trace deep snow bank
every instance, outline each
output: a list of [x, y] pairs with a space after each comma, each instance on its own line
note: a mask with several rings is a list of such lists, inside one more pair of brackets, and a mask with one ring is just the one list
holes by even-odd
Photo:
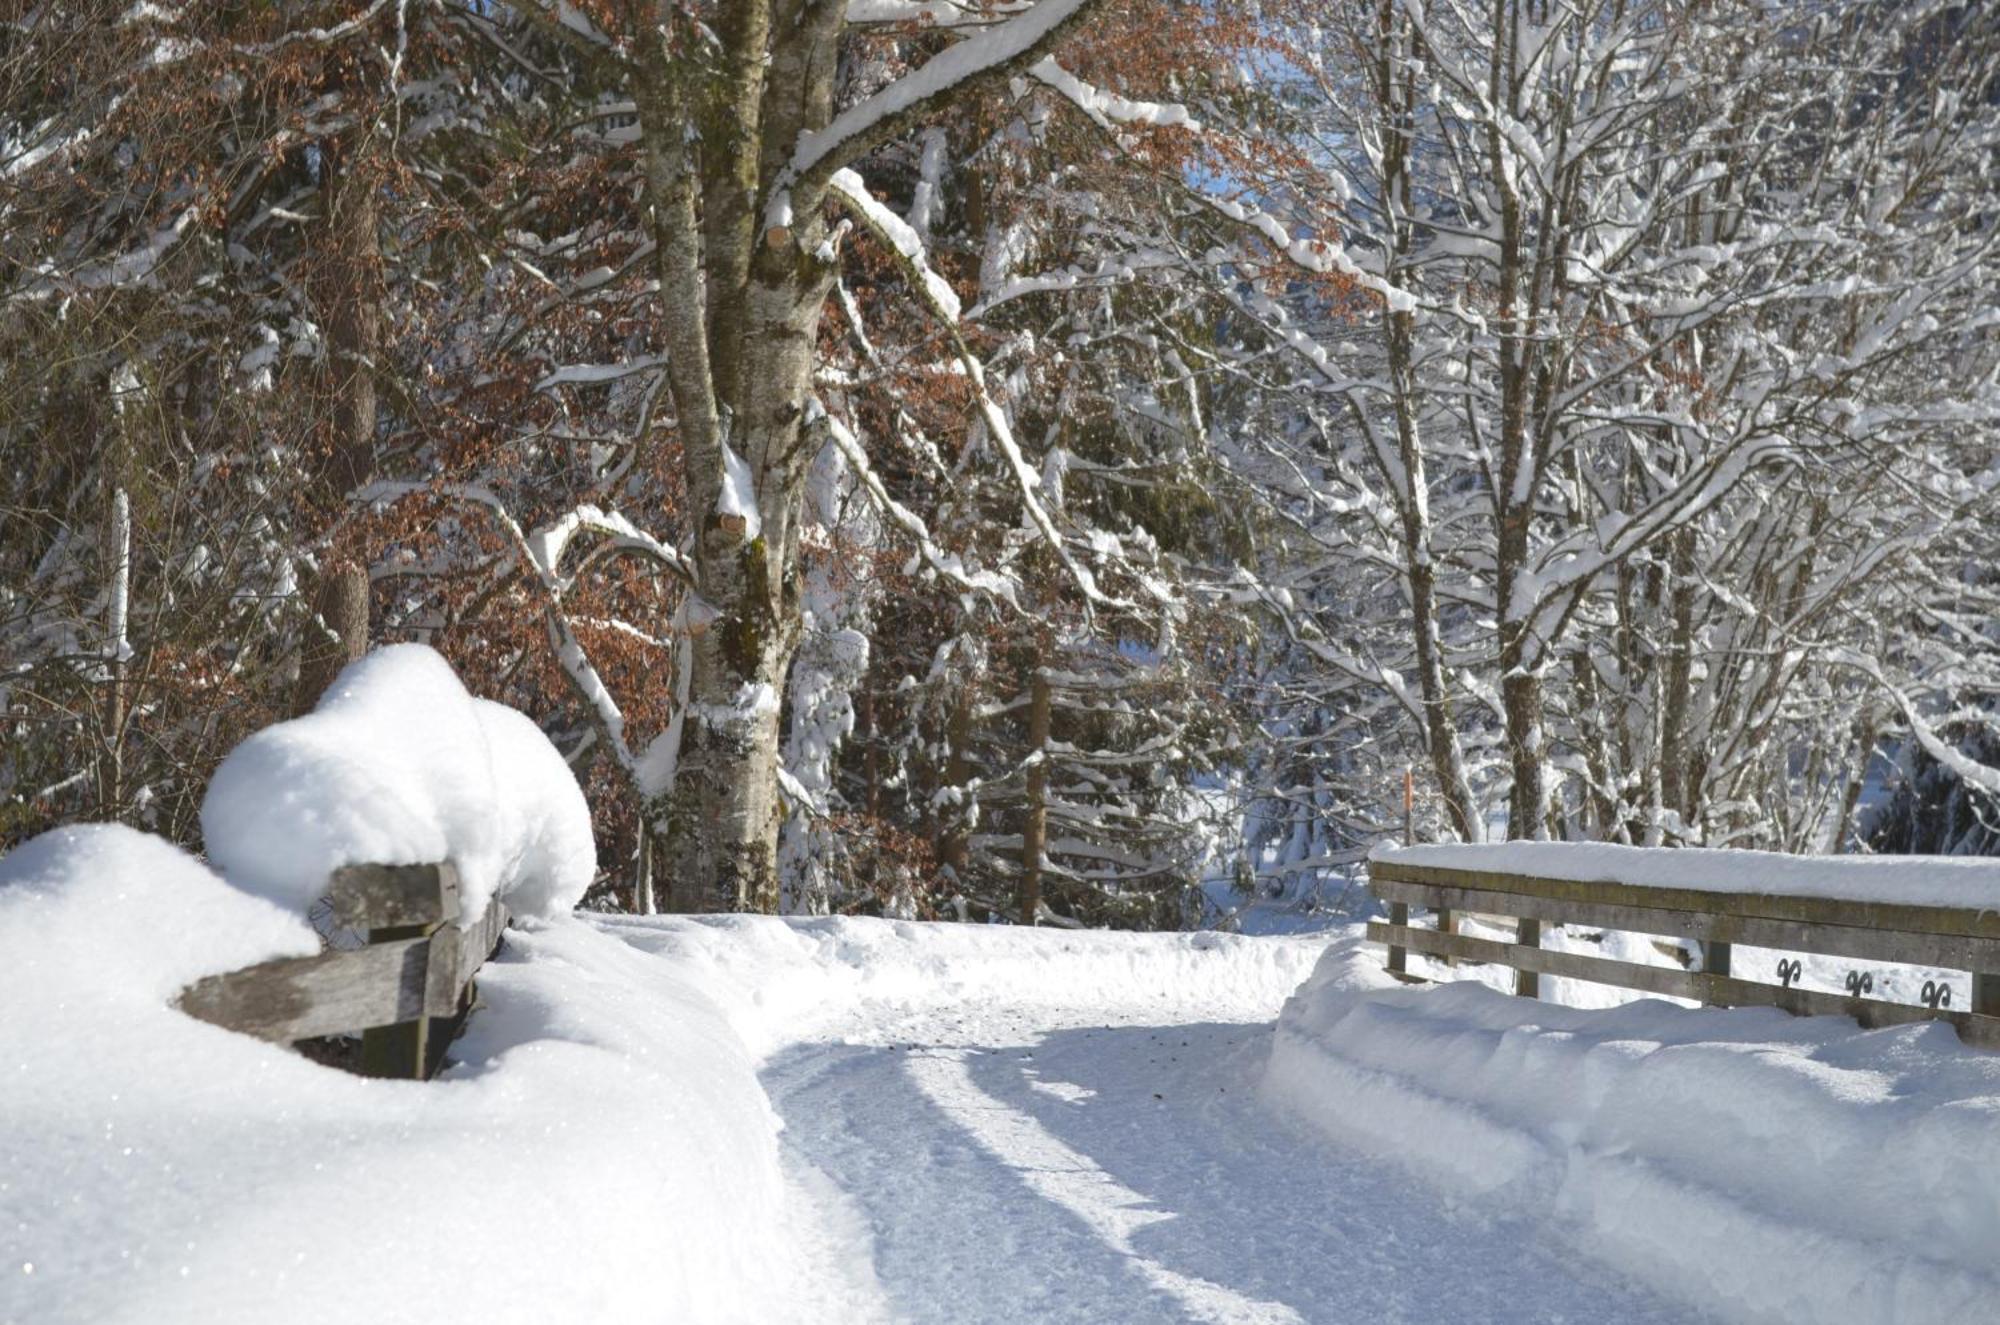
[[423, 645], [407, 644], [379, 649], [345, 668], [312, 714], [259, 731], [230, 753], [211, 780], [201, 813], [206, 852], [232, 883], [302, 913], [324, 894], [331, 871], [351, 863], [408, 864], [450, 860], [460, 869], [465, 916], [475, 919], [498, 891], [517, 915], [554, 915], [572, 910], [593, 877], [596, 858], [588, 806], [560, 754], [528, 718], [507, 706], [470, 696], [443, 657]]
[[1490, 1213], [1552, 1223], [1579, 1247], [1649, 1285], [1734, 1321], [2000, 1320], [2000, 1056], [1963, 1049], [1951, 1028], [1937, 1023], [1866, 1032], [1839, 1018], [1794, 1019], [1772, 1009], [1685, 1009], [1654, 1000], [1593, 1012], [1519, 1000], [1470, 982], [1418, 990], [1395, 985], [1381, 972], [1379, 950], [1353, 941], [1329, 950], [1309, 982], [1285, 1005], [1263, 1087], [1272, 1103], [1345, 1141], [1396, 1159], [1444, 1190], [1469, 1196]]
[[202, 975], [318, 948], [304, 920], [232, 888], [172, 845], [125, 828], [96, 826], [56, 830], [0, 859], [0, 1322], [10, 1325], [418, 1321], [761, 1322], [802, 1319], [799, 1261], [787, 1237], [774, 1117], [743, 1043], [688, 975], [572, 918], [509, 932], [502, 955], [479, 975], [483, 1008], [451, 1053], [462, 1064], [431, 1084], [369, 1081], [322, 1068], [284, 1050], [186, 1018], [169, 1005], [180, 987]]
[[[1032, 1038], [1060, 1025], [1145, 1024], [1153, 1014], [1183, 1021], [1191, 1004], [1215, 1022], [1267, 1021], [1310, 972], [1330, 937], [1254, 938], [1218, 933], [1121, 933], [845, 918], [791, 919], [745, 916], [605, 918], [598, 922], [637, 948], [664, 956], [714, 994], [742, 1038], [759, 1054], [826, 1037], [835, 1027], [843, 1039], [882, 1044], [897, 1042], [901, 1016], [945, 1005], [961, 1020], [966, 1044], [1004, 1044], [1015, 1027]], [[856, 1008], [879, 1010], [880, 1015], [856, 1017]]]

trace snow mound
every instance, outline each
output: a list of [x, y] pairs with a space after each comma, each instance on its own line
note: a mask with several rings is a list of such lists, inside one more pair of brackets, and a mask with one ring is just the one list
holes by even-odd
[[[10, 1041], [0, 1060], [20, 1080], [88, 1074], [88, 1060], [129, 1050], [144, 1041], [134, 1022], [144, 1010], [160, 1008], [197, 978], [279, 957], [319, 952], [318, 935], [299, 918], [229, 888], [199, 861], [160, 838], [114, 823], [55, 828], [0, 858], [0, 1006], [9, 1009], [0, 1026]], [[31, 1009], [54, 1004], [60, 1010], [65, 1036], [35, 1034]], [[52, 999], [50, 990], [70, 986], [61, 1000]]]
[[595, 853], [588, 807], [565, 761], [535, 725], [514, 709], [469, 695], [447, 662], [427, 646], [404, 643], [379, 650], [346, 667], [311, 714], [261, 730], [232, 751], [212, 778], [201, 812], [206, 851], [233, 885], [302, 913], [325, 894], [330, 873], [347, 863], [412, 864], [451, 860], [461, 874], [464, 916], [478, 917], [495, 894], [504, 896], [515, 915], [551, 915], [573, 909], [595, 873]]
[[275, 956], [313, 953], [319, 942], [302, 918], [235, 889], [170, 844], [118, 826], [58, 829], [0, 859], [0, 1277], [0, 1322], [42, 1325], [310, 1325], [332, 1321], [655, 1322], [667, 1317], [700, 1325], [853, 1318], [833, 1309], [813, 1311], [804, 1256], [782, 1235], [790, 1217], [773, 1113], [746, 1050], [709, 997], [679, 973], [571, 916], [509, 931], [501, 955], [480, 970], [481, 1009], [449, 1052], [459, 1064], [431, 1083], [365, 1080], [318, 1066], [284, 1049], [188, 1018], [170, 1004], [188, 981]]
[[1933, 1023], [1864, 1032], [1842, 1018], [1792, 1018], [1774, 1009], [1686, 1009], [1652, 999], [1594, 1012], [1517, 999], [1470, 982], [1422, 990], [1395, 985], [1380, 969], [1380, 949], [1351, 942], [1333, 948], [1281, 1014], [1263, 1087], [1267, 1100], [1345, 1142], [1396, 1159], [1436, 1186], [1504, 1217], [1554, 1224], [1556, 1235], [1649, 1286], [1734, 1322], [2000, 1320], [1994, 1253], [2000, 1236], [2000, 1057], [1964, 1049], [1949, 1026]]
[[1923, 856], [1799, 856], [1741, 849], [1636, 847], [1612, 844], [1514, 841], [1480, 844], [1381, 845], [1370, 852], [1370, 861], [1439, 868], [1512, 873], [1576, 882], [1603, 882], [1709, 892], [1735, 892], [1914, 905], [2000, 909], [2000, 861], [1992, 858]]

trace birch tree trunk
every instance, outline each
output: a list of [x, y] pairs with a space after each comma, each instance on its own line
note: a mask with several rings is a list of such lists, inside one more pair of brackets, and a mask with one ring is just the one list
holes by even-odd
[[1092, 8], [1091, 0], [1046, 0], [947, 50], [949, 74], [887, 86], [834, 119], [835, 93], [848, 18], [845, 0], [731, 0], [710, 32], [669, 32], [645, 42], [633, 73], [656, 248], [660, 320], [691, 514], [700, 527], [693, 548], [696, 588], [711, 622], [693, 642], [690, 684], [674, 786], [667, 800], [664, 851], [672, 910], [777, 910], [781, 701], [800, 630], [800, 525], [813, 439], [804, 424], [813, 395], [819, 320], [838, 273], [841, 236], [822, 215], [834, 175], [867, 152], [1034, 62]]

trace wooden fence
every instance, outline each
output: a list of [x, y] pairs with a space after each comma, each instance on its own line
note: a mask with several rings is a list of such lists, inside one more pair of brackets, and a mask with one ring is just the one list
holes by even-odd
[[402, 866], [354, 865], [336, 871], [329, 884], [334, 916], [344, 926], [367, 931], [368, 945], [299, 958], [280, 959], [198, 981], [183, 992], [178, 1004], [188, 1014], [228, 1029], [283, 1043], [360, 1033], [362, 1073], [370, 1076], [427, 1079], [442, 1065], [443, 1051], [474, 1004], [473, 975], [497, 948], [510, 916], [497, 897], [474, 923], [461, 927], [460, 880], [452, 864]]
[[[1535, 998], [1541, 973], [1684, 998], [1715, 1006], [1775, 1006], [1797, 1015], [1847, 1015], [1870, 1027], [1930, 1019], [1950, 1021], [1967, 1044], [2000, 1049], [2000, 911], [1577, 881], [1377, 860], [1370, 867], [1371, 888], [1391, 906], [1389, 923], [1370, 923], [1367, 937], [1388, 946], [1388, 968], [1406, 980], [1408, 951], [1445, 959], [1499, 964], [1515, 970], [1515, 993]], [[1949, 969], [1970, 973], [1970, 1007], [1952, 1007], [1950, 988], [1940, 980], [1926, 981], [1920, 1005], [1873, 997], [1873, 974], [1858, 966], [1847, 974], [1845, 995], [1796, 987], [1801, 968], [1792, 953], [1818, 954]], [[1654, 966], [1540, 947], [1543, 924], [1573, 924], [1701, 941], [1701, 969]], [[1739, 944], [1777, 950], [1771, 983], [1744, 978], [1732, 969], [1733, 947]], [[1516, 937], [1510, 942], [1459, 933], [1453, 917], [1463, 911], [1512, 919]], [[1409, 923], [1413, 906], [1434, 912], [1435, 928], [1420, 928]]]

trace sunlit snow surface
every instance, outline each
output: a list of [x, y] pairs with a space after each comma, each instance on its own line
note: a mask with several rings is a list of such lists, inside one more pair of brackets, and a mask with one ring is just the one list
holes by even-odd
[[230, 889], [191, 857], [127, 830], [70, 830], [0, 862], [0, 1322], [549, 1321], [634, 1322], [1348, 1322], [1996, 1319], [1990, 1250], [2000, 1229], [2000, 1056], [1964, 1052], [1943, 1026], [1862, 1032], [1837, 1019], [1680, 1009], [1658, 1001], [1592, 1012], [1509, 998], [1475, 984], [1386, 989], [1379, 954], [1346, 931], [1286, 937], [1079, 932], [847, 919], [574, 917], [517, 930], [479, 980], [483, 1007], [439, 1082], [364, 1082], [181, 1016], [169, 1004], [185, 980], [313, 944], [302, 920]]
[[1772, 1322], [1832, 1319], [1879, 1322], [2000, 1319], [2000, 1055], [1965, 1049], [1950, 1026], [1930, 1022], [1866, 1032], [1842, 1017], [1792, 1018], [1774, 1009], [1695, 1009], [1652, 998], [1591, 1010], [1515, 998], [1488, 987], [1489, 970], [1448, 986], [1388, 987], [1378, 948], [1357, 943], [1334, 948], [1281, 1016], [1263, 1086], [1270, 1104], [1344, 1146], [1391, 1154], [1429, 1185], [1490, 1215], [1560, 1231], [1581, 1253], [1726, 1320]]
[[840, 920], [794, 921], [613, 921], [617, 933], [685, 964], [742, 1008], [742, 1032], [768, 1054], [763, 1079], [781, 1115], [794, 1197], [815, 1208], [828, 1280], [847, 1283], [849, 1319], [925, 1322], [1662, 1321], [1693, 1319], [1685, 1309], [1566, 1256], [1559, 1240], [1515, 1223], [1496, 1222], [1418, 1187], [1390, 1157], [1345, 1150], [1259, 1098], [1272, 1017], [1335, 935], [1290, 938], [1082, 933]]

